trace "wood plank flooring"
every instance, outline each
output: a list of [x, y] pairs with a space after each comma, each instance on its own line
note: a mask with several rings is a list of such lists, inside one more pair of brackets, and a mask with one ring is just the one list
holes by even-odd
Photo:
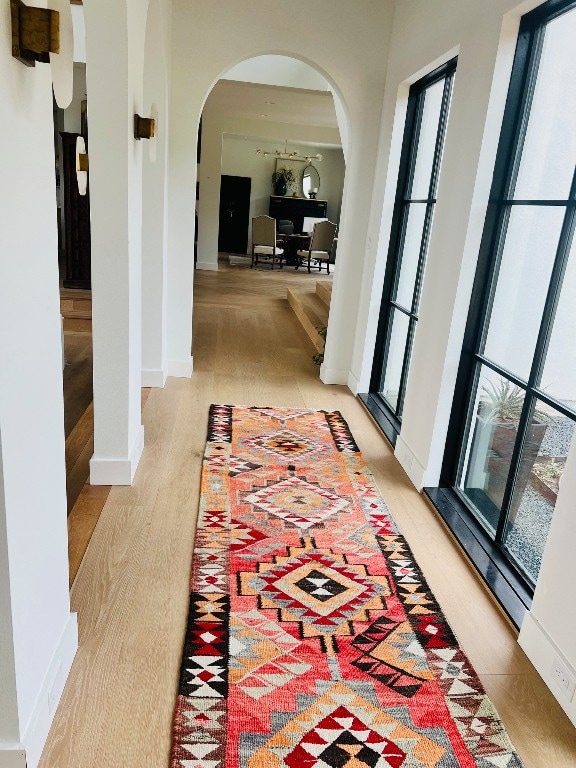
[[345, 387], [323, 386], [311, 358], [314, 350], [286, 304], [286, 288], [317, 277], [290, 270], [268, 272], [222, 266], [219, 272], [197, 272], [194, 309], [194, 373], [191, 380], [169, 379], [164, 389], [151, 391], [143, 413], [146, 447], [132, 488], [112, 488], [71, 591], [72, 609], [79, 612], [80, 647], [44, 751], [41, 768], [168, 768], [172, 716], [187, 609], [188, 581], [198, 501], [200, 471], [210, 402], [339, 409], [347, 420], [377, 482], [456, 633], [496, 705], [527, 768], [574, 768], [576, 764], [576, 732], [517, 644], [515, 634], [431, 508], [413, 488], [365, 410]]

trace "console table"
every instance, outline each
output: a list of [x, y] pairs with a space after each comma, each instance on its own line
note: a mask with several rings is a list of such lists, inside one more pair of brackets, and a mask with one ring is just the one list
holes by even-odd
[[293, 221], [294, 227], [294, 233], [302, 233], [303, 222], [304, 218], [308, 217], [319, 218], [327, 218], [327, 201], [323, 200], [284, 196], [270, 196], [269, 211], [269, 215], [277, 220], [281, 219]]

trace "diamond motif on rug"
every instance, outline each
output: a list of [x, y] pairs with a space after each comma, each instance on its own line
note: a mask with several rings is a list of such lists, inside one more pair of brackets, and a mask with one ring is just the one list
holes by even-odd
[[298, 477], [289, 477], [245, 496], [242, 501], [252, 504], [257, 508], [280, 518], [284, 521], [304, 530], [324, 521], [333, 515], [349, 506], [350, 501], [337, 495], [330, 490], [321, 488]]
[[349, 621], [368, 620], [369, 610], [381, 610], [385, 608], [384, 597], [390, 593], [387, 577], [369, 575], [366, 565], [349, 564], [344, 555], [335, 556], [330, 550], [317, 550], [310, 539], [310, 546], [305, 548], [289, 548], [289, 556], [273, 558], [274, 563], [259, 563], [258, 574], [240, 572], [239, 576], [240, 594], [257, 596], [259, 608], [278, 608], [282, 622], [298, 621], [303, 637], [339, 634], [350, 634]]
[[[406, 714], [406, 710], [398, 709], [395, 713], [408, 721], [409, 725], [359, 696], [344, 684], [339, 683], [332, 686], [311, 705], [293, 717], [246, 761], [245, 765], [256, 768], [263, 766], [270, 768], [356, 768], [434, 768], [446, 756], [445, 766], [457, 766], [457, 762], [448, 762], [452, 755], [444, 733], [436, 729], [437, 734], [430, 729], [430, 735], [419, 732]], [[432, 740], [431, 735], [439, 736], [438, 741]]]
[[242, 441], [242, 448], [252, 451], [284, 460], [294, 458], [301, 460], [314, 454], [322, 453], [327, 450], [326, 445], [320, 441], [307, 436], [303, 436], [288, 430], [282, 430], [271, 435], [265, 433]]

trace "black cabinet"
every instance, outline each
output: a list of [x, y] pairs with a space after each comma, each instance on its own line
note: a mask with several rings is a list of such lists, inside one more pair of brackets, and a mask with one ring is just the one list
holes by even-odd
[[270, 196], [269, 215], [277, 220], [281, 219], [293, 221], [294, 225], [294, 233], [300, 233], [303, 231], [303, 222], [305, 217], [318, 218], [327, 218], [327, 201], [314, 199], [277, 196]]
[[64, 250], [65, 254], [63, 284], [65, 288], [91, 289], [91, 249], [89, 193], [82, 197], [79, 193], [76, 177], [76, 139], [80, 134], [61, 132], [63, 153], [62, 160], [64, 195]]

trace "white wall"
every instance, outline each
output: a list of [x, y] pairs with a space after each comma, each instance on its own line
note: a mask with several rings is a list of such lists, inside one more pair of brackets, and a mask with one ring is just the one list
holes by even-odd
[[[363, 3], [362, 12], [345, 0], [317, 0], [312, 7], [306, 0], [294, 0], [290, 14], [283, 18], [281, 41], [270, 34], [270, 9], [267, 0], [230, 3], [223, 0], [175, 0], [173, 7], [173, 76], [170, 161], [169, 259], [173, 260], [169, 273], [169, 306], [191, 315], [191, 302], [183, 303], [193, 276], [189, 259], [194, 239], [194, 224], [190, 212], [194, 210], [196, 173], [195, 136], [203, 104], [215, 82], [232, 66], [254, 56], [271, 54], [292, 56], [315, 67], [328, 81], [339, 99], [350, 126], [349, 145], [339, 238], [339, 266], [334, 279], [329, 335], [321, 376], [326, 383], [346, 383], [350, 370], [362, 275], [357, 266], [366, 249], [375, 247], [366, 238], [385, 79], [387, 52], [393, 4], [389, 2]], [[201, 188], [206, 186], [206, 179], [200, 178]], [[176, 322], [176, 317], [169, 317], [169, 325]], [[191, 339], [181, 336], [182, 345]], [[208, 183], [218, 184], [213, 177]], [[262, 135], [251, 132], [243, 135]]]
[[[366, 252], [354, 358], [350, 378], [351, 385], [359, 381], [359, 391], [368, 391], [390, 230], [408, 88], [411, 83], [458, 52], [459, 56], [421, 305], [404, 408], [402, 428], [395, 454], [416, 486], [437, 485], [468, 309], [514, 52], [520, 15], [539, 4], [531, 1], [516, 7], [514, 0], [488, 0], [481, 4], [468, 0], [442, 0], [433, 4], [426, 0], [409, 0], [396, 5], [388, 68], [380, 144], [368, 238], [379, 238], [376, 253]], [[562, 591], [562, 608], [545, 600], [558, 592], [558, 585], [576, 583], [576, 563], [572, 555], [576, 526], [573, 511], [576, 498], [576, 462], [573, 457], [566, 467], [537, 587], [534, 607], [522, 631], [523, 647], [548, 682], [552, 655], [558, 651], [571, 671], [576, 671], [576, 630], [566, 617], [575, 615], [576, 595]], [[574, 706], [552, 689], [574, 722]]]
[[[249, 231], [248, 244], [251, 242], [250, 230], [252, 217], [264, 214], [268, 215], [270, 195], [273, 194], [272, 183], [272, 175], [275, 171], [276, 161], [274, 157], [263, 157], [256, 155], [256, 148], [272, 151], [281, 146], [277, 143], [246, 139], [234, 136], [224, 135], [222, 146], [222, 174], [250, 177], [252, 180]], [[316, 146], [305, 146], [291, 141], [290, 150], [297, 149], [300, 153], [313, 155], [319, 152], [323, 158], [322, 162], [314, 162], [319, 172], [321, 181], [318, 199], [327, 200], [327, 216], [331, 221], [338, 222], [344, 178], [344, 166], [342, 150], [331, 150]], [[300, 175], [308, 163], [299, 163]]]
[[166, 275], [167, 267], [165, 235], [165, 203], [168, 124], [167, 75], [165, 49], [168, 20], [162, 17], [162, 8], [158, 0], [150, 0], [146, 30], [143, 108], [145, 116], [155, 116], [155, 139], [142, 141], [142, 310], [142, 386], [164, 386], [167, 374], [166, 343]]
[[81, 102], [87, 98], [86, 79], [86, 69], [85, 64], [74, 63], [73, 96], [72, 101], [68, 107], [64, 110], [64, 131], [76, 133], [80, 133], [81, 127]]
[[[0, 511], [0, 763], [31, 768], [36, 765], [77, 646], [76, 620], [69, 606], [64, 439], [54, 145], [50, 69], [44, 64], [30, 69], [11, 57], [9, 4], [4, 4], [0, 26], [0, 98], [2, 109], [0, 152], [2, 225], [0, 236]], [[26, 295], [31, 311], [22, 312], [22, 290]]]
[[303, 89], [302, 88], [314, 90], [330, 90], [327, 81], [317, 72], [302, 62], [283, 56], [266, 55], [257, 57], [240, 63], [230, 69], [223, 75], [223, 79], [242, 81]]

